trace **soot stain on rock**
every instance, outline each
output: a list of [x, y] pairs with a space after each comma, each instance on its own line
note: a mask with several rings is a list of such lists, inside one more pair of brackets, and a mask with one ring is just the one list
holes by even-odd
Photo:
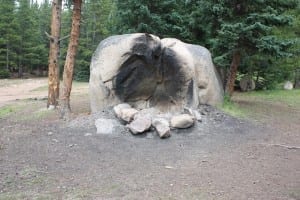
[[154, 106], [157, 104], [173, 104], [186, 98], [186, 93], [188, 96], [188, 101], [191, 102], [193, 93], [193, 83], [185, 73], [182, 65], [183, 65], [182, 61], [178, 57], [175, 51], [168, 47], [162, 49], [161, 44], [156, 41], [148, 33], [136, 38], [134, 46], [131, 49], [130, 53], [127, 53], [128, 59], [121, 65], [117, 74], [113, 81], [113, 87], [117, 96], [121, 99], [120, 100], [125, 102], [143, 100], [150, 100], [150, 105]]
[[154, 92], [156, 87], [157, 75], [158, 75], [157, 71], [159, 63], [161, 49], [160, 44], [156, 44], [152, 37], [146, 34], [136, 39], [135, 44], [132, 48], [128, 59], [121, 65], [116, 77], [115, 77], [113, 81], [113, 85], [116, 94], [121, 100], [126, 102], [131, 101], [144, 100], [149, 99]]

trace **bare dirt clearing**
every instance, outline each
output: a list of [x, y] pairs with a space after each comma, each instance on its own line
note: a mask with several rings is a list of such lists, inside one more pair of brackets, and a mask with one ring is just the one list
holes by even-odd
[[[279, 102], [275, 103], [247, 97], [242, 94], [236, 94], [235, 101], [243, 108], [249, 110], [251, 120], [242, 120], [230, 117], [215, 109], [203, 116], [203, 122], [188, 130], [174, 132], [171, 138], [162, 140], [157, 136], [150, 134], [136, 137], [125, 131], [117, 132], [111, 135], [97, 135], [95, 129], [90, 123], [89, 107], [86, 83], [75, 83], [71, 101], [74, 113], [74, 120], [70, 122], [59, 121], [57, 112], [45, 110], [46, 100], [38, 99], [13, 101], [8, 105], [0, 107], [0, 129], [0, 199], [182, 199], [225, 199], [296, 200], [300, 199], [300, 149], [291, 147], [299, 147], [300, 143], [300, 106], [297, 104], [290, 106]], [[42, 85], [31, 89], [35, 89], [44, 94], [47, 88]], [[0, 91], [4, 87], [0, 82]]]
[[47, 90], [35, 90], [43, 86], [46, 87], [47, 85], [47, 79], [45, 78], [36, 78], [34, 79], [13, 79], [15, 80], [8, 79], [0, 80], [0, 106], [2, 106], [6, 104], [10, 101], [18, 99], [35, 98], [46, 97], [47, 95]]

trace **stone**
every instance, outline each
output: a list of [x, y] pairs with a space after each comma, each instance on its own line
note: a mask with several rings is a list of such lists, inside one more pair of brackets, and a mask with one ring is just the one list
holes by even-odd
[[154, 35], [139, 33], [122, 35], [112, 36], [102, 41], [99, 45], [93, 56], [90, 67], [90, 76], [89, 87], [90, 103], [92, 112], [97, 112], [106, 107], [122, 103], [128, 103], [134, 107], [142, 109], [154, 107], [164, 112], [178, 112], [184, 107], [196, 108], [201, 104], [215, 105], [221, 103], [223, 98], [223, 88], [217, 72], [213, 64], [210, 52], [206, 48], [196, 45], [188, 44], [172, 38], [161, 39]]
[[152, 121], [150, 117], [148, 116], [136, 116], [133, 121], [125, 127], [128, 127], [132, 134], [137, 135], [135, 134], [140, 134], [145, 132], [151, 128], [151, 123]]
[[256, 86], [254, 81], [251, 77], [247, 76], [244, 76], [240, 81], [240, 85], [241, 91], [247, 92], [245, 91], [250, 91], [254, 90]]
[[192, 108], [186, 108], [188, 107], [184, 108], [184, 111], [185, 113], [190, 115], [194, 117], [194, 120], [196, 120], [200, 122], [202, 121], [202, 117], [200, 113], [199, 112], [199, 111], [191, 109]]
[[48, 110], [54, 110], [55, 108], [55, 106], [53, 105], [49, 105]]
[[167, 120], [163, 118], [155, 118], [154, 120], [153, 118], [152, 125], [155, 129], [160, 137], [161, 138], [166, 138], [171, 136], [171, 133], [168, 120]]
[[179, 129], [188, 128], [194, 125], [194, 117], [188, 114], [180, 114], [182, 115], [173, 116], [171, 119], [171, 127], [176, 128], [181, 128]]
[[196, 120], [200, 122], [202, 122], [202, 115], [198, 112], [200, 111], [194, 110], [193, 111], [193, 115]]
[[119, 104], [113, 107], [114, 112], [117, 117], [120, 117], [121, 115], [121, 110], [125, 108], [131, 108], [131, 106], [130, 105], [126, 103], [121, 103], [123, 104]]
[[284, 84], [284, 89], [287, 90], [292, 90], [293, 88], [293, 83], [289, 81], [286, 81]]
[[122, 110], [121, 108], [120, 116], [117, 116], [121, 119], [128, 123], [129, 122], [131, 122], [134, 118], [134, 117], [138, 112], [139, 111], [133, 108], [123, 108]]
[[112, 119], [111, 119], [100, 118], [95, 121], [95, 125], [97, 129], [97, 134], [111, 134], [115, 131], [115, 127], [116, 127], [118, 122], [116, 120]]

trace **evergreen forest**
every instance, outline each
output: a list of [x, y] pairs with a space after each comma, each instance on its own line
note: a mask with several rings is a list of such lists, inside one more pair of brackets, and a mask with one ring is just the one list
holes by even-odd
[[[100, 41], [111, 35], [139, 32], [144, 32], [154, 34], [162, 38], [169, 37], [174, 37], [188, 43], [192, 43], [204, 46], [212, 52], [215, 65], [224, 77], [228, 76], [233, 61], [238, 61], [236, 67], [238, 80], [244, 76], [249, 76], [255, 80], [258, 89], [271, 89], [276, 88], [278, 84], [286, 80], [295, 81], [300, 74], [300, 0], [155, 0], [151, 1], [143, 0], [84, 0], [82, 11], [79, 46], [75, 65], [74, 80], [88, 81], [89, 75], [89, 66], [92, 55]], [[49, 45], [49, 39], [47, 35], [50, 31], [51, 11], [51, 0], [0, 0], [0, 78], [19, 77], [25, 77], [26, 75], [47, 76]], [[71, 26], [72, 5], [64, 2], [62, 14], [61, 33], [60, 52], [60, 66], [63, 67], [68, 45], [68, 36]]]

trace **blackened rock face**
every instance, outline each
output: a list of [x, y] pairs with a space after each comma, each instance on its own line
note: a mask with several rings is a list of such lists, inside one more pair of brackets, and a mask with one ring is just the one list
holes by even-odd
[[192, 99], [193, 91], [191, 87], [193, 83], [192, 78], [188, 74], [183, 62], [180, 59], [174, 50], [167, 46], [162, 49], [161, 44], [157, 44], [150, 35], [144, 35], [136, 39], [135, 44], [131, 49], [128, 59], [121, 65], [117, 74], [113, 81], [113, 87], [117, 96], [124, 102], [130, 102], [144, 100], [149, 100], [151, 106], [155, 106], [159, 104], [163, 107], [169, 104], [174, 105], [182, 104], [185, 99], [190, 100]]
[[117, 96], [124, 102], [132, 101], [147, 100], [152, 96], [154, 92], [159, 78], [158, 69], [160, 65], [161, 55], [161, 45], [155, 41], [150, 35], [146, 34], [135, 39], [134, 44], [130, 52], [123, 56], [129, 55], [128, 59], [121, 65], [113, 81], [113, 87]]
[[161, 61], [159, 65], [159, 72], [161, 79], [159, 82], [157, 89], [150, 100], [151, 100], [150, 105], [155, 106], [158, 104], [162, 104], [162, 106], [170, 104], [176, 105], [184, 103], [182, 101], [189, 97], [193, 93], [189, 94], [187, 89], [190, 81], [191, 83], [193, 78], [188, 76], [182, 62], [174, 50], [168, 47], [164, 47], [161, 53]]

